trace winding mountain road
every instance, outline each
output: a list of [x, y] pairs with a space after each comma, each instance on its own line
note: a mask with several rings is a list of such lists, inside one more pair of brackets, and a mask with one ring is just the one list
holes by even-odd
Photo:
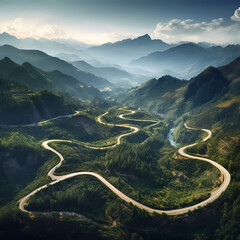
[[[92, 172], [77, 172], [68, 174], [61, 176], [54, 175], [55, 170], [61, 166], [64, 159], [62, 155], [54, 149], [47, 144], [54, 142], [67, 142], [71, 143], [72, 141], [55, 139], [42, 142], [42, 146], [46, 149], [56, 154], [60, 159], [59, 163], [55, 166], [48, 172], [48, 176], [54, 181], [50, 183], [42, 186], [36, 189], [21, 199], [19, 205], [19, 209], [24, 212], [31, 213], [37, 213], [24, 209], [30, 197], [34, 195], [41, 190], [48, 187], [48, 185], [53, 185], [70, 178], [82, 175], [87, 175], [95, 177], [99, 180], [114, 193], [123, 200], [134, 205], [151, 213], [155, 212], [160, 214], [175, 215], [180, 215], [204, 206], [216, 200], [227, 188], [230, 182], [231, 178], [229, 173], [224, 167], [212, 160], [205, 158], [190, 155], [184, 152], [184, 150], [193, 146], [198, 143], [193, 144], [183, 147], [178, 150], [179, 154], [185, 157], [198, 160], [207, 162], [218, 168], [223, 176], [223, 182], [219, 188], [211, 193], [211, 196], [207, 199], [199, 203], [192, 206], [179, 209], [168, 210], [164, 210], [154, 209], [144, 205], [140, 203], [129, 197], [120, 191], [100, 175], [96, 173]], [[120, 144], [120, 139], [125, 136], [136, 133], [139, 129], [135, 127], [123, 124], [114, 124], [106, 123], [102, 121], [102, 117], [109, 113], [107, 112], [96, 118], [99, 123], [111, 126], [116, 126], [129, 128], [132, 132], [120, 135], [117, 139], [117, 143], [113, 145], [105, 147], [97, 147], [85, 146], [94, 149], [104, 149], [113, 148]], [[119, 117], [126, 120], [137, 121], [145, 121], [152, 122], [157, 125], [158, 121], [148, 120], [142, 120], [126, 119], [124, 116], [136, 113], [132, 110], [130, 113], [124, 114], [119, 115]], [[206, 129], [201, 129], [209, 134], [207, 137], [202, 140], [207, 141], [212, 135], [211, 131]], [[185, 127], [189, 129], [193, 130], [195, 129], [188, 127], [185, 123]]]
[[42, 121], [34, 123], [26, 124], [10, 125], [0, 124], [0, 127], [15, 127], [13, 128], [18, 127], [33, 127], [40, 126], [51, 121], [52, 121], [63, 118], [67, 118], [78, 115], [79, 113], [79, 111], [75, 111], [75, 113], [67, 115], [63, 115], [52, 118]]

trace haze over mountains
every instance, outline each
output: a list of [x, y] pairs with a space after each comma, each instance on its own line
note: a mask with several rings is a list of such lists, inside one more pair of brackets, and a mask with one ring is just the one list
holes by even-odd
[[168, 49], [172, 46], [160, 40], [156, 39], [157, 40], [152, 40], [150, 36], [148, 34], [141, 36], [134, 39], [127, 39], [113, 43], [107, 43], [100, 46], [95, 46], [84, 50], [88, 53], [92, 54], [95, 58], [99, 58], [105, 61], [110, 62], [117, 62], [125, 64], [131, 59], [134, 59], [148, 54], [157, 51], [163, 51]]
[[126, 71], [115, 67], [95, 67], [92, 65], [84, 61], [74, 61], [76, 62], [72, 62], [72, 65], [83, 71], [91, 73], [109, 80], [113, 83], [121, 87], [128, 87], [128, 88], [132, 87], [132, 85], [134, 81], [134, 76]]
[[134, 39], [127, 39], [113, 43], [107, 43], [100, 46], [96, 46], [85, 49], [85, 52], [97, 59], [101, 59], [101, 61], [118, 63], [123, 65], [128, 72], [133, 73], [137, 73], [148, 76], [155, 75], [162, 76], [168, 74], [170, 74], [176, 77], [188, 79], [198, 74], [207, 67], [210, 66], [218, 67], [228, 63], [236, 58], [240, 55], [240, 45], [228, 45], [224, 47], [205, 42], [193, 43], [189, 42], [185, 43], [172, 44], [168, 44], [158, 39], [152, 40], [149, 35], [144, 35]]
[[[46, 53], [55, 55], [62, 60], [69, 62], [79, 62], [73, 64], [77, 65], [79, 70], [91, 73], [99, 77], [96, 84], [94, 77], [90, 75], [83, 77], [84, 73], [76, 73], [76, 69], [66, 64], [63, 68], [59, 69], [59, 66], [63, 64], [57, 59], [54, 60], [57, 65], [47, 64], [53, 68], [48, 67], [44, 64], [29, 61], [30, 63], [47, 71], [59, 70], [84, 82], [83, 78], [88, 80], [88, 84], [92, 85], [101, 89], [110, 86], [106, 79], [113, 83], [117, 83], [122, 87], [129, 87], [138, 85], [148, 78], [163, 76], [167, 74], [179, 78], [189, 79], [198, 74], [208, 66], [218, 67], [228, 63], [240, 55], [240, 45], [229, 45], [224, 47], [204, 42], [200, 42], [197, 44], [189, 42], [180, 42], [177, 44], [169, 44], [157, 39], [152, 39], [148, 34], [132, 39], [127, 39], [112, 43], [108, 43], [98, 46], [90, 46], [72, 39], [41, 39], [37, 40], [32, 38], [20, 39], [3, 32], [0, 36], [0, 45], [9, 44], [21, 48], [31, 48], [45, 51]], [[99, 66], [90, 66], [94, 62], [98, 62], [105, 67], [100, 69]], [[24, 63], [13, 57], [11, 58], [18, 63]]]
[[6, 57], [2, 60], [0, 60], [0, 78], [10, 80], [18, 83], [24, 85], [33, 90], [47, 90], [55, 92], [67, 93], [75, 97], [79, 97], [83, 99], [92, 99], [96, 97], [100, 97], [102, 96], [99, 90], [80, 81], [57, 70], [49, 72], [44, 71], [31, 65], [30, 63], [26, 62], [21, 65], [17, 64], [10, 59]]
[[217, 67], [228, 63], [240, 55], [240, 45], [229, 45], [225, 47], [221, 47], [221, 46], [205, 48], [192, 43], [188, 43], [186, 44], [180, 45], [163, 52], [155, 52], [148, 55], [140, 58], [136, 60], [132, 61], [132, 65], [144, 68], [144, 69], [155, 72], [159, 72], [169, 70], [176, 73], [184, 78], [190, 78], [202, 71], [205, 67], [212, 66]]
[[[123, 95], [120, 99], [120, 101], [146, 110], [164, 115], [168, 118], [175, 118], [189, 112], [193, 111], [200, 114], [201, 118], [206, 122], [201, 122], [202, 125], [206, 124], [210, 124], [207, 120], [207, 116], [211, 116], [211, 124], [218, 121], [223, 119], [224, 115], [226, 119], [232, 117], [236, 119], [239, 115], [240, 97], [240, 58], [238, 58], [226, 65], [218, 68], [210, 67], [207, 68], [198, 75], [189, 81], [184, 81], [168, 76], [161, 77], [158, 80], [154, 79], [147, 81], [147, 82]], [[238, 122], [232, 121], [236, 124]]]
[[44, 38], [37, 39], [33, 38], [25, 38], [21, 39], [9, 34], [5, 32], [3, 32], [0, 36], [0, 45], [6, 45], [6, 44], [14, 46], [17, 48], [26, 49], [35, 49], [46, 52], [47, 53], [51, 55], [55, 55], [61, 53], [75, 54], [80, 53], [82, 49], [92, 46], [81, 42], [73, 40], [74, 39], [51, 39], [51, 40]]
[[[198, 86], [196, 79], [213, 79], [218, 79], [219, 83], [214, 80], [214, 84], [221, 86], [225, 82], [220, 80], [226, 79], [214, 68], [206, 68], [209, 66], [218, 67], [228, 63], [240, 55], [240, 45], [230, 45], [223, 47], [205, 43], [193, 44], [195, 43], [183, 43], [179, 45], [171, 45], [159, 40], [152, 40], [149, 35], [144, 35], [134, 39], [127, 39], [113, 43], [107, 43], [100, 46], [85, 48], [85, 52], [96, 58], [87, 61], [79, 60], [79, 56], [65, 52], [57, 55], [63, 58], [77, 59], [77, 61], [65, 61], [55, 57], [50, 56], [43, 52], [35, 50], [21, 50], [11, 46], [5, 45], [0, 47], [0, 58], [8, 57], [11, 59], [4, 59], [0, 64], [5, 64], [14, 65], [11, 60], [21, 65], [15, 65], [14, 72], [4, 73], [4, 66], [2, 69], [2, 77], [24, 84], [33, 89], [46, 89], [60, 92], [64, 90], [76, 96], [81, 96], [87, 100], [87, 95], [98, 97], [101, 95], [96, 89], [86, 86], [91, 85], [100, 89], [119, 87], [129, 88], [138, 85], [153, 76], [172, 75], [163, 77], [158, 80], [151, 80], [145, 83], [138, 88], [130, 92], [126, 99], [134, 103], [139, 102], [144, 105], [146, 101], [149, 105], [149, 98], [158, 94], [157, 98], [161, 97], [161, 100], [167, 99], [168, 105], [174, 97], [182, 95], [182, 99], [191, 99], [192, 104], [197, 105], [198, 101], [190, 98], [192, 93], [195, 98], [199, 95], [204, 99], [209, 99], [203, 97], [204, 92], [199, 93], [193, 91], [199, 88], [194, 86], [188, 95], [179, 90], [189, 84], [189, 88], [194, 85], [193, 82]], [[137, 78], [135, 74], [125, 71], [123, 67], [119, 65], [122, 61], [126, 63], [129, 60], [130, 65], [125, 65], [125, 69], [132, 69], [136, 67], [135, 71], [142, 69], [151, 72], [151, 74]], [[9, 39], [16, 42], [18, 39], [8, 34], [4, 33], [0, 36], [0, 42]], [[71, 46], [74, 44], [80, 48], [80, 46], [77, 41], [60, 39], [61, 44]], [[198, 75], [189, 82], [179, 80], [173, 77], [189, 79]], [[39, 81], [32, 82], [28, 76], [33, 76]], [[166, 96], [162, 98], [162, 91], [170, 92]], [[29, 78], [21, 78], [22, 74], [26, 74]], [[98, 66], [96, 67], [88, 62], [95, 62]], [[22, 73], [18, 76], [15, 73], [17, 70]], [[134, 60], [138, 55], [143, 57]], [[111, 64], [103, 63], [112, 60]], [[200, 81], [199, 87], [205, 82]], [[43, 43], [48, 45], [47, 40]], [[150, 108], [157, 109], [156, 106]], [[88, 47], [86, 44], [82, 47]], [[152, 91], [149, 86], [153, 87]]]
[[45, 71], [52, 71], [57, 70], [62, 72], [90, 85], [94, 86], [101, 89], [102, 88], [108, 87], [112, 85], [108, 80], [96, 76], [90, 73], [83, 72], [75, 67], [69, 63], [55, 57], [52, 57], [43, 52], [36, 50], [21, 50], [16, 48], [9, 45], [0, 46], [0, 59], [5, 58], [3, 57], [8, 57], [18, 64], [21, 64], [25, 62], [28, 62], [37, 67]]

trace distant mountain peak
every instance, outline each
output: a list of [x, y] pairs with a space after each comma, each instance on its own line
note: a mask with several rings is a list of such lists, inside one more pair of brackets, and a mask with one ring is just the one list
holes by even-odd
[[17, 48], [13, 46], [8, 44], [5, 44], [1, 46], [2, 48], [9, 49], [17, 50]]
[[151, 42], [151, 38], [150, 35], [147, 34], [140, 36], [134, 39], [136, 40], [140, 41], [138, 40], [143, 41], [149, 41], [150, 40]]
[[0, 35], [0, 38], [7, 40], [16, 40], [18, 39], [14, 36], [6, 32], [2, 32]]
[[1, 35], [4, 36], [12, 36], [6, 32], [2, 32]]
[[0, 60], [1, 63], [10, 64], [15, 63], [13, 64], [17, 64], [8, 57], [4, 57], [4, 58]]
[[13, 37], [13, 35], [10, 35], [10, 34], [6, 32], [2, 32], [0, 35], [5, 36], [9, 36]]
[[204, 48], [200, 46], [195, 43], [191, 42], [187, 43], [185, 43], [181, 45], [175, 47], [189, 48], [203, 49], [201, 48]]

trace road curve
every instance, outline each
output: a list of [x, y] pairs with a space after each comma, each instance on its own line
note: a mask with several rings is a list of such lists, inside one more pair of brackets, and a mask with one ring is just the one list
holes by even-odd
[[48, 119], [43, 121], [27, 124], [10, 125], [0, 124], [0, 127], [15, 127], [13, 128], [18, 127], [32, 127], [41, 126], [41, 125], [46, 123], [50, 121], [52, 121], [63, 118], [67, 118], [78, 115], [80, 111], [75, 111], [75, 113], [67, 115], [63, 115]]
[[[184, 152], [184, 150], [193, 146], [198, 143], [193, 144], [183, 147], [178, 150], [179, 154], [183, 156], [188, 158], [195, 159], [207, 162], [218, 168], [223, 175], [223, 182], [219, 188], [213, 192], [209, 198], [199, 203], [192, 206], [179, 209], [168, 210], [164, 210], [154, 209], [144, 205], [140, 203], [129, 197], [120, 191], [100, 175], [96, 173], [92, 172], [76, 172], [61, 176], [54, 175], [55, 170], [60, 167], [64, 159], [62, 155], [54, 149], [47, 145], [52, 142], [72, 142], [67, 140], [61, 140], [57, 139], [55, 140], [49, 140], [42, 143], [42, 146], [46, 149], [51, 151], [57, 155], [60, 159], [59, 163], [55, 166], [48, 172], [48, 176], [54, 181], [48, 184], [53, 185], [61, 181], [74, 177], [82, 175], [87, 175], [95, 177], [98, 179], [107, 187], [114, 193], [123, 200], [134, 205], [151, 213], [155, 212], [160, 214], [175, 215], [180, 215], [204, 206], [216, 200], [227, 188], [230, 182], [231, 178], [229, 172], [223, 167], [219, 164], [209, 159], [190, 155]], [[97, 118], [98, 122], [108, 125], [112, 126], [116, 126], [127, 127], [135, 130], [131, 132], [119, 136], [116, 144], [108, 147], [91, 147], [97, 149], [104, 149], [112, 147], [116, 147], [120, 142], [121, 137], [128, 135], [133, 134], [138, 131], [138, 128], [126, 125], [118, 125], [106, 123], [102, 122], [101, 117], [109, 113], [107, 112]], [[19, 204], [19, 208], [21, 211], [31, 213], [31, 211], [26, 210], [25, 207], [29, 198], [41, 190], [48, 187], [48, 185], [45, 185], [38, 188], [21, 199]], [[206, 129], [201, 129], [209, 134], [207, 137], [202, 140], [207, 141], [212, 135], [211, 131]], [[125, 114], [120, 115], [119, 117], [125, 119], [123, 116], [135, 113], [133, 110], [131, 113]], [[185, 127], [189, 129], [194, 129], [189, 127], [185, 123]]]
[[148, 120], [134, 119], [125, 118], [124, 116], [131, 115], [137, 112], [132, 110], [131, 110], [127, 110], [131, 112], [129, 113], [127, 113], [119, 115], [119, 118], [126, 120], [138, 122], [146, 122], [159, 123], [159, 121], [153, 120]]
[[[110, 145], [111, 146], [101, 147], [85, 145], [85, 147], [92, 149], [100, 149], [102, 150], [116, 147], [118, 145], [121, 143], [121, 138], [126, 136], [131, 135], [138, 132], [139, 130], [139, 128], [132, 126], [124, 124], [116, 124], [106, 123], [102, 121], [102, 117], [108, 114], [108, 112], [107, 112], [103, 114], [98, 117], [97, 120], [98, 122], [104, 125], [113, 126], [119, 127], [128, 128], [133, 131], [123, 134], [117, 137], [117, 141], [116, 144]], [[135, 113], [134, 111], [131, 112]], [[121, 116], [120, 114], [119, 118]]]

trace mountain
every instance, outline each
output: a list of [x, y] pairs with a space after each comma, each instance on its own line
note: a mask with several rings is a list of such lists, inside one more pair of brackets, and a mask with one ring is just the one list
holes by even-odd
[[[215, 77], [209, 78], [210, 83], [207, 87], [203, 85], [199, 91], [205, 91], [209, 93], [214, 93], [215, 96], [212, 95], [211, 99], [210, 99], [203, 104], [196, 108], [193, 108], [195, 112], [194, 114], [191, 114], [190, 123], [193, 126], [201, 126], [207, 128], [211, 128], [216, 131], [220, 131], [226, 134], [234, 135], [239, 128], [240, 110], [239, 112], [240, 106], [240, 58], [238, 58], [226, 65], [218, 68]], [[215, 81], [215, 84], [212, 83]], [[198, 98], [198, 96], [195, 97]]]
[[30, 37], [21, 39], [9, 34], [5, 32], [3, 32], [0, 36], [0, 45], [7, 45], [5, 44], [11, 45], [18, 48], [25, 49], [36, 49], [47, 53], [51, 55], [55, 55], [61, 53], [75, 54], [85, 56], [83, 51], [81, 50], [87, 47], [90, 47], [90, 45], [85, 44], [72, 39], [51, 39], [42, 38], [38, 39], [32, 38]]
[[72, 62], [81, 60], [80, 57], [75, 54], [60, 53], [58, 54], [56, 54], [55, 57], [59, 58], [67, 62]]
[[83, 99], [92, 99], [96, 97], [101, 97], [99, 90], [91, 86], [89, 86], [82, 82], [57, 70], [49, 72], [44, 71], [35, 67], [29, 63], [26, 62], [21, 65], [17, 64], [10, 59], [6, 57], [0, 61], [0, 77], [6, 79], [13, 81], [26, 86], [33, 90], [47, 90], [57, 92], [62, 92], [70, 94], [72, 96], [79, 97]]
[[[172, 92], [177, 89], [181, 88], [187, 85], [188, 81], [180, 80], [176, 78], [167, 75], [157, 79], [152, 79], [144, 83], [139, 87], [131, 90], [126, 94], [122, 95], [122, 99], [124, 99], [124, 103], [134, 105], [141, 108], [146, 108], [150, 111], [153, 109], [153, 105], [159, 103], [157, 102], [164, 98], [163, 97], [167, 93]], [[170, 100], [169, 103], [171, 102]]]
[[240, 45], [230, 45], [226, 47], [215, 46], [207, 48], [191, 43], [187, 43], [174, 47], [163, 52], [155, 52], [148, 55], [140, 58], [131, 62], [133, 66], [141, 67], [149, 71], [157, 72], [161, 72], [165, 70], [169, 70], [181, 75], [184, 78], [190, 78], [200, 73], [201, 71], [209, 66], [219, 67], [220, 66], [228, 63], [234, 59], [240, 56]]
[[74, 113], [72, 106], [68, 104], [62, 96], [54, 94], [48, 91], [36, 92], [31, 91], [26, 87], [14, 82], [9, 81], [0, 79], [0, 116], [1, 114], [0, 124], [26, 124], [33, 123], [47, 119], [52, 118], [63, 115], [66, 115]]
[[107, 43], [99, 46], [95, 46], [87, 49], [85, 51], [93, 56], [98, 59], [105, 60], [103, 61], [110, 62], [127, 63], [133, 59], [146, 55], [155, 51], [163, 51], [168, 49], [172, 46], [158, 39], [152, 40], [151, 37], [147, 34], [134, 39], [124, 39], [124, 40], [113, 43]]
[[[166, 118], [174, 119], [184, 114], [194, 112], [194, 114], [198, 113], [204, 115], [206, 124], [207, 126], [207, 113], [214, 116], [212, 122], [216, 121], [216, 122], [223, 118], [224, 114], [229, 117], [230, 117], [232, 111], [237, 114], [240, 103], [240, 58], [238, 58], [226, 65], [218, 68], [209, 67], [193, 78], [189, 81], [182, 81], [169, 76], [166, 76], [157, 80], [156, 79], [150, 80], [138, 87], [121, 96], [118, 96], [117, 100], [123, 103], [134, 105], [143, 109], [165, 115]], [[233, 109], [229, 110], [231, 106]], [[220, 118], [219, 114], [222, 114]]]
[[237, 58], [229, 64], [221, 67], [219, 69], [222, 73], [223, 75], [229, 79], [234, 83], [238, 82], [238, 80], [240, 77], [240, 58]]
[[131, 74], [126, 71], [119, 69], [115, 67], [95, 67], [88, 63], [84, 61], [74, 61], [76, 62], [72, 62], [72, 65], [83, 71], [91, 73], [109, 80], [111, 82], [121, 87], [127, 87], [131, 86], [131, 80], [133, 77]]
[[1, 35], [0, 33], [0, 45], [4, 45], [7, 44], [11, 45], [12, 43], [12, 45], [17, 43], [18, 39], [16, 37], [5, 32], [4, 31]]
[[205, 103], [215, 98], [218, 98], [224, 95], [229, 89], [229, 85], [230, 81], [226, 78], [223, 75], [220, 70], [213, 67], [209, 67], [200, 74], [191, 80], [191, 81], [188, 85], [188, 86], [184, 95], [184, 100], [187, 101], [191, 101], [193, 105], [197, 106]]
[[0, 59], [7, 57], [11, 58], [15, 62], [19, 64], [26, 62], [28, 62], [37, 67], [46, 71], [52, 71], [57, 70], [63, 73], [73, 77], [86, 84], [91, 85], [100, 89], [107, 87], [111, 87], [113, 85], [109, 81], [103, 78], [95, 76], [95, 75], [81, 71], [69, 63], [55, 57], [52, 57], [43, 52], [36, 50], [21, 50], [9, 45], [0, 46]]

